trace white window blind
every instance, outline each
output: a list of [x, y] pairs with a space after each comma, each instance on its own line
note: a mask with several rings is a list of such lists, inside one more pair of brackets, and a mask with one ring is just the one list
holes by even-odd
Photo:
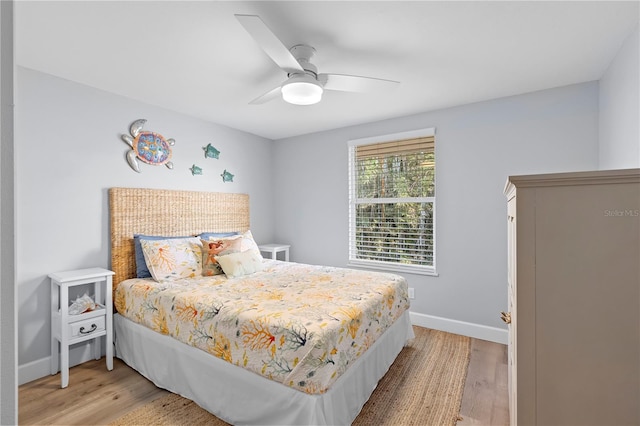
[[[416, 135], [413, 131], [410, 137], [379, 141], [365, 140], [349, 141], [349, 185], [350, 193], [349, 264], [420, 273], [435, 273], [435, 139], [432, 128], [426, 135]], [[394, 136], [407, 136], [403, 134]]]

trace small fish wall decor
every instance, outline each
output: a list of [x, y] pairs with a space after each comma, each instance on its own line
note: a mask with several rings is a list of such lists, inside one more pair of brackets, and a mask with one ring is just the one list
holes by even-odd
[[225, 169], [223, 173], [221, 174], [223, 182], [233, 182], [234, 175], [229, 172]]
[[202, 175], [202, 168], [194, 164], [193, 164], [191, 168], [190, 169], [193, 176], [198, 175]]
[[129, 134], [122, 134], [121, 138], [129, 145], [131, 149], [126, 155], [127, 160], [131, 168], [140, 174], [139, 160], [147, 164], [154, 165], [165, 165], [168, 169], [173, 169], [173, 163], [170, 161], [172, 156], [172, 147], [176, 143], [173, 138], [166, 139], [159, 133], [143, 130], [143, 127], [147, 120], [145, 119], [139, 119], [130, 124]]
[[218, 150], [209, 143], [206, 147], [203, 147], [205, 158], [210, 158], [219, 159], [219, 157], [220, 151]]

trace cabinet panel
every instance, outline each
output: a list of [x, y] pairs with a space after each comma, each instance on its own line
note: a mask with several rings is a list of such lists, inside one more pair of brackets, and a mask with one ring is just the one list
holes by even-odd
[[535, 334], [536, 326], [536, 311], [535, 306], [536, 298], [535, 265], [536, 267], [535, 248], [535, 188], [524, 188], [517, 191], [516, 202], [515, 229], [515, 269], [514, 290], [515, 297], [514, 304], [517, 315], [516, 321], [513, 325], [514, 335], [514, 349], [516, 361], [516, 373], [517, 381], [515, 385], [516, 391], [516, 424], [524, 425], [537, 424], [536, 411], [536, 346]]
[[508, 325], [508, 383], [510, 424], [517, 424], [517, 362], [515, 349], [516, 349], [517, 312], [515, 303], [516, 297], [516, 217], [516, 198], [512, 197], [508, 203], [508, 273], [508, 310], [510, 317], [510, 321]]

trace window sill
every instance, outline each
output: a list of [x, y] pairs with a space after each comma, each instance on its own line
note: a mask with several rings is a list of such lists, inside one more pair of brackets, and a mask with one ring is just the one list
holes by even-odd
[[346, 264], [350, 267], [353, 267], [370, 269], [381, 270], [389, 272], [399, 272], [420, 275], [434, 276], [437, 277], [439, 275], [434, 268], [419, 267], [410, 265], [397, 265], [377, 262], [357, 261], [351, 260]]

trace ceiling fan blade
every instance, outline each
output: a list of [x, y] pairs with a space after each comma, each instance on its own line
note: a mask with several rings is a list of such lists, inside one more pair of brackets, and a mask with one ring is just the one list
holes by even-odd
[[289, 73], [305, 73], [302, 67], [291, 53], [286, 47], [275, 35], [262, 20], [259, 16], [253, 15], [246, 15], [236, 14], [235, 16], [247, 31], [255, 40], [258, 44], [273, 61], [282, 69]]
[[389, 80], [367, 77], [350, 75], [334, 74], [319, 74], [318, 78], [324, 85], [324, 89], [331, 90], [353, 92], [369, 92], [387, 90], [394, 88], [401, 83], [397, 81]]
[[277, 86], [277, 87], [262, 95], [249, 102], [249, 104], [257, 105], [266, 103], [277, 98], [281, 96], [281, 86]]

